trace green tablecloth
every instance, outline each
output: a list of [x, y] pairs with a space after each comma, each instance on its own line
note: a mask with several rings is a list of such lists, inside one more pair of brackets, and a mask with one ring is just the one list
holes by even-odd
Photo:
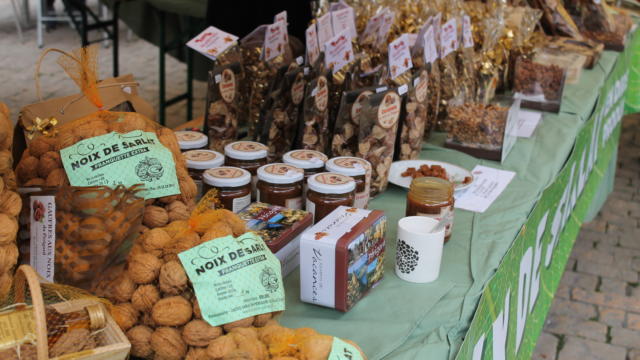
[[375, 289], [349, 312], [344, 314], [333, 310], [303, 303], [299, 299], [299, 272], [295, 272], [285, 279], [287, 294], [287, 309], [282, 318], [283, 325], [295, 327], [312, 326], [321, 332], [351, 339], [360, 344], [370, 359], [390, 358], [397, 359], [443, 359], [455, 356], [473, 316], [484, 286], [493, 274], [545, 188], [553, 182], [573, 148], [575, 138], [595, 107], [599, 90], [615, 64], [618, 54], [607, 51], [593, 70], [584, 71], [580, 83], [566, 86], [560, 114], [545, 114], [533, 137], [528, 139], [520, 138], [504, 164], [479, 159], [431, 144], [424, 147], [420, 158], [447, 161], [471, 169], [478, 164], [515, 171], [517, 175], [504, 192], [483, 215], [456, 209], [453, 236], [444, 249], [440, 279], [430, 284], [412, 284], [400, 280], [394, 273], [396, 223], [405, 213], [405, 190], [391, 185], [388, 190], [373, 201], [370, 207], [384, 210], [389, 220], [385, 266], [385, 277], [379, 286]]

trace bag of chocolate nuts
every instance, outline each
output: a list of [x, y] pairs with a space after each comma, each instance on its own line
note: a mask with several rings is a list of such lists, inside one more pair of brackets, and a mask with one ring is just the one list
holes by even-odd
[[429, 99], [428, 98], [429, 75], [424, 69], [415, 75], [409, 84], [407, 95], [405, 98], [401, 120], [399, 125], [398, 136], [396, 147], [397, 158], [400, 160], [412, 160], [417, 159], [422, 148], [423, 139], [429, 136], [424, 135], [427, 128]]
[[240, 63], [236, 62], [228, 65], [216, 66], [209, 74], [204, 129], [209, 138], [209, 148], [222, 153], [227, 144], [236, 140], [238, 129], [238, 119], [240, 111], [240, 81], [242, 74], [242, 68]]
[[358, 150], [359, 126], [359, 116], [365, 103], [371, 95], [375, 93], [376, 87], [367, 87], [345, 92], [342, 97], [340, 106], [334, 127], [331, 148], [332, 157], [343, 156], [355, 156]]
[[302, 149], [319, 151], [324, 153], [327, 147], [328, 138], [327, 134], [329, 127], [329, 84], [326, 76], [320, 75], [310, 82], [305, 91], [302, 120], [300, 126], [301, 130], [298, 135], [298, 148]]
[[395, 90], [388, 90], [370, 96], [364, 105], [360, 115], [359, 143], [357, 156], [370, 162], [372, 167], [371, 188], [371, 196], [374, 196], [384, 191], [388, 184], [388, 175], [394, 154], [396, 135], [401, 109], [401, 105], [402, 99]]

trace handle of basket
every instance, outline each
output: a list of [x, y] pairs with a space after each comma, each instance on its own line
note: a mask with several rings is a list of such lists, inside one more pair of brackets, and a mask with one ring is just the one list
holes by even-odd
[[25, 303], [25, 285], [28, 286], [31, 295], [32, 303], [32, 309], [34, 316], [34, 320], [36, 336], [37, 360], [47, 360], [49, 359], [45, 309], [39, 277], [33, 268], [28, 265], [22, 265], [17, 268], [15, 279], [15, 299], [17, 303]]

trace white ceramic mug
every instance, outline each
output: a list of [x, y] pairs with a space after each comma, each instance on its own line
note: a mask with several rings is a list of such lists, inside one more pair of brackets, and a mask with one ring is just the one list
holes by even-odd
[[420, 216], [410, 216], [402, 218], [398, 222], [396, 256], [396, 264], [395, 269], [397, 276], [406, 281], [417, 283], [426, 283], [431, 282], [437, 279], [439, 275], [445, 232], [444, 226], [434, 232], [430, 232], [438, 225], [438, 221], [432, 218]]

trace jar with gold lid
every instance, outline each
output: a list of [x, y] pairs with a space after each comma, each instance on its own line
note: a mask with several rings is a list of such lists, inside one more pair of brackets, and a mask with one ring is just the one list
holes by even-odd
[[445, 243], [449, 240], [452, 231], [454, 216], [454, 186], [452, 182], [441, 178], [433, 177], [421, 177], [413, 180], [410, 186], [410, 189], [407, 195], [406, 216], [424, 216], [436, 219], [436, 220], [445, 222]]

